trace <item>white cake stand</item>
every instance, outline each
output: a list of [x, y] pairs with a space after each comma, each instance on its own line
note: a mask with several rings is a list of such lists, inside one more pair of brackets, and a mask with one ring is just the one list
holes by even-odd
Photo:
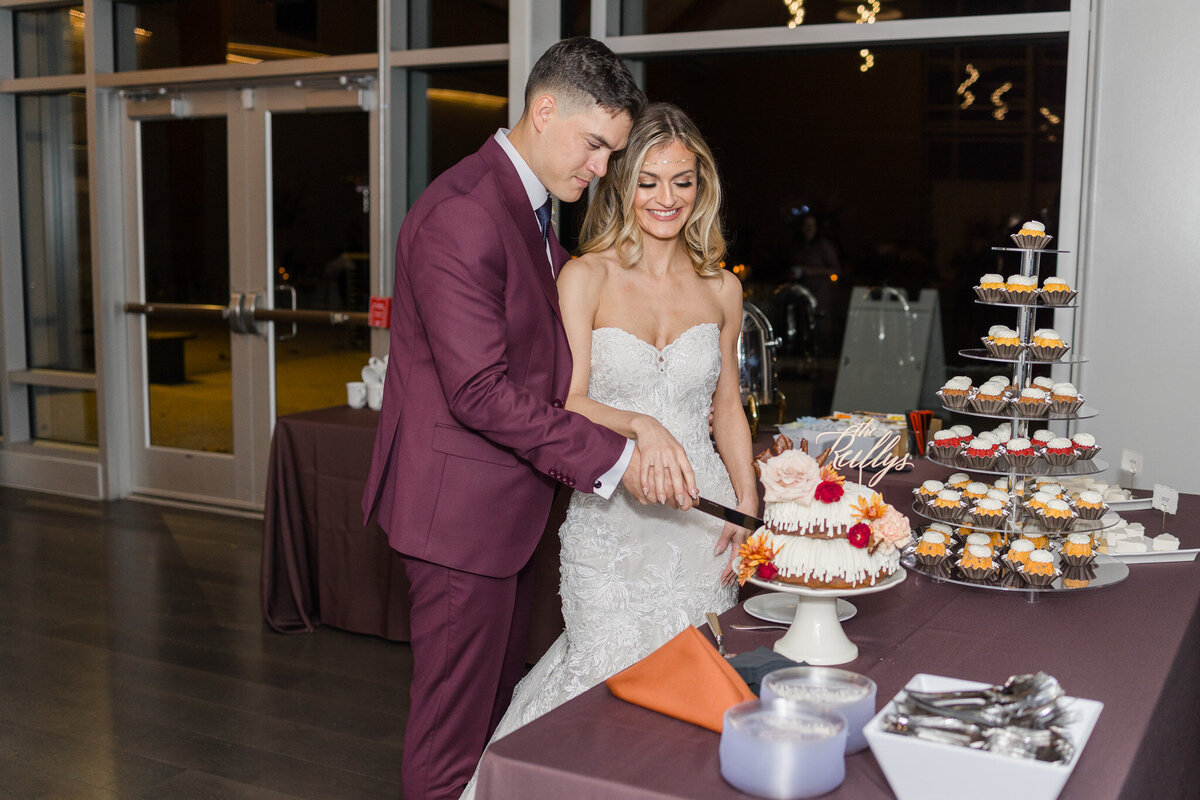
[[775, 651], [792, 660], [818, 666], [843, 664], [855, 660], [858, 655], [858, 648], [845, 634], [838, 619], [837, 602], [838, 597], [853, 597], [891, 589], [905, 580], [907, 571], [900, 569], [875, 585], [856, 589], [817, 589], [774, 581], [765, 581], [751, 576], [748, 581], [758, 586], [797, 595], [795, 616], [786, 634], [773, 645]]

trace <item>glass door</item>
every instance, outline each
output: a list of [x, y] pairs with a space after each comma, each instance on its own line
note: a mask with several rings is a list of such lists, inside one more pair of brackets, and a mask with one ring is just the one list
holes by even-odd
[[126, 98], [127, 191], [129, 268], [126, 306], [133, 359], [131, 377], [134, 484], [138, 493], [253, 507], [262, 505], [271, 432], [276, 415], [345, 403], [345, 382], [358, 379], [370, 355], [366, 315], [370, 292], [370, 211], [373, 168], [369, 86], [332, 82], [326, 85], [200, 91]]

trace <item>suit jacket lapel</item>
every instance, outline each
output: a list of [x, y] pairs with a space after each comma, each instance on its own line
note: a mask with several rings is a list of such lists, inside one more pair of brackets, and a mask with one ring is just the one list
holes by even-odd
[[[561, 322], [561, 314], [555, 282], [546, 254], [546, 249], [537, 220], [530, 205], [528, 195], [510, 159], [494, 138], [489, 137], [480, 151], [481, 156], [491, 165], [501, 191], [505, 209], [514, 229], [518, 232], [529, 253], [528, 266], [535, 271], [535, 276], [554, 312]], [[551, 248], [552, 255], [556, 248], [562, 250], [555, 240]]]

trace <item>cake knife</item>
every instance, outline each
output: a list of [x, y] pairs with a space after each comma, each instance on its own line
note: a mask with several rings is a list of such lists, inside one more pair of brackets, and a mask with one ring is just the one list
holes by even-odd
[[763, 520], [728, 507], [699, 496], [694, 506], [697, 510], [747, 529], [753, 532], [764, 525]]

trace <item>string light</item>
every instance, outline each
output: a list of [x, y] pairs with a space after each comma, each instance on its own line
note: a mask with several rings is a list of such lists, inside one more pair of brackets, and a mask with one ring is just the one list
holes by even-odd
[[960, 106], [960, 109], [965, 109], [971, 106], [975, 100], [975, 95], [967, 89], [976, 82], [980, 76], [980, 72], [971, 64], [966, 64], [965, 69], [968, 74], [968, 78], [962, 82], [956, 91], [957, 94], [963, 97], [963, 101]]
[[872, 24], [876, 21], [876, 17], [881, 10], [881, 2], [878, 0], [869, 0], [869, 3], [860, 4], [857, 8], [857, 12], [859, 17], [855, 24]]
[[805, 15], [804, 0], [782, 0], [792, 18], [787, 22], [787, 27], [794, 28], [803, 24]]
[[1009, 107], [1001, 98], [1002, 95], [1012, 89], [1013, 84], [1007, 81], [993, 92], [991, 96], [992, 104], [996, 107], [992, 114], [993, 118], [997, 120], [1003, 120], [1008, 113]]
[[863, 58], [863, 64], [860, 65], [860, 71], [864, 73], [874, 66], [875, 60], [869, 49], [863, 49], [859, 51], [859, 55]]
[[1057, 125], [1061, 123], [1061, 118], [1051, 112], [1048, 108], [1043, 106], [1039, 110], [1042, 116], [1052, 125]]

